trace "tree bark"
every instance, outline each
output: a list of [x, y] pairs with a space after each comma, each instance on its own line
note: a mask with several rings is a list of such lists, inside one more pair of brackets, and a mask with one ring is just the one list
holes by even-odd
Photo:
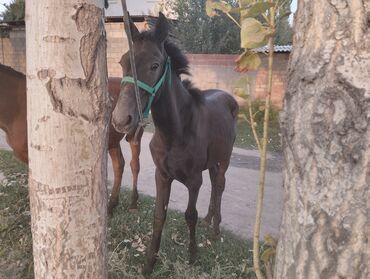
[[107, 138], [110, 104], [107, 88], [106, 41], [103, 18], [103, 0], [86, 0], [82, 2], [70, 0], [28, 0], [26, 10], [27, 40], [28, 131], [29, 141], [29, 184], [31, 211], [34, 265], [35, 278], [106, 278], [106, 203], [107, 195], [106, 188]]
[[284, 208], [274, 276], [276, 278], [347, 278], [370, 278], [370, 188], [370, 83], [370, 2], [358, 0], [299, 1], [298, 10], [295, 19], [294, 49], [290, 59], [287, 91], [284, 102], [284, 109], [281, 118], [285, 164], [283, 172], [285, 195]]

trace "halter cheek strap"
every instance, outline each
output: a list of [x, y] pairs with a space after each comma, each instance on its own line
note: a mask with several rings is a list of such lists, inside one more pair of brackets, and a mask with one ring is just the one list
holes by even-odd
[[[137, 86], [145, 91], [149, 94], [149, 99], [148, 103], [145, 108], [143, 114], [144, 118], [147, 118], [153, 102], [154, 98], [156, 94], [163, 84], [166, 79], [167, 75], [169, 76], [169, 81], [171, 81], [171, 66], [170, 59], [168, 56], [166, 63], [164, 72], [161, 77], [158, 81], [153, 87], [139, 80], [137, 80]], [[126, 76], [122, 78], [121, 84], [123, 87], [126, 83], [130, 83], [135, 84], [134, 78], [130, 76]]]

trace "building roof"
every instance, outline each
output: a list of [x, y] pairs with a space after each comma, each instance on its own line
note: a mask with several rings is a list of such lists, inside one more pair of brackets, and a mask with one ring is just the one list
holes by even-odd
[[[285, 52], [291, 52], [292, 50], [292, 45], [274, 45], [274, 52], [280, 53]], [[267, 45], [262, 47], [254, 49], [257, 52], [268, 52], [268, 47]]]
[[[160, 0], [127, 0], [127, 8], [129, 13], [133, 16], [154, 15], [158, 15], [158, 12], [161, 6], [162, 1]], [[122, 7], [121, 0], [108, 0], [109, 7], [106, 9], [105, 13], [106, 17], [118, 17], [118, 16], [122, 17], [123, 13]]]

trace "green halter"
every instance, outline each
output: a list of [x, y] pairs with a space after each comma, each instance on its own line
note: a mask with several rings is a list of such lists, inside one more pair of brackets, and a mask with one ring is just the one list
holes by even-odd
[[[169, 56], [166, 62], [165, 69], [163, 74], [156, 84], [152, 87], [145, 83], [139, 80], [137, 80], [137, 86], [142, 89], [144, 90], [150, 95], [148, 103], [143, 113], [144, 118], [147, 118], [149, 114], [150, 109], [155, 96], [158, 91], [163, 84], [167, 76], [167, 75], [171, 76], [171, 66], [170, 59]], [[123, 87], [126, 83], [130, 83], [135, 84], [134, 78], [130, 76], [126, 76], [122, 78], [121, 84]]]

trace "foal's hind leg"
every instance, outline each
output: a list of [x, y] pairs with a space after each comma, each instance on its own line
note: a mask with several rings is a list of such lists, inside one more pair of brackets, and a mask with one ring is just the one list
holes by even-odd
[[118, 145], [119, 146], [109, 149], [109, 154], [111, 158], [113, 167], [114, 177], [114, 182], [111, 194], [108, 205], [108, 213], [111, 217], [112, 216], [114, 208], [118, 205], [118, 202], [122, 177], [123, 172], [125, 163], [124, 158], [121, 151], [121, 147]]
[[139, 159], [141, 148], [141, 138], [143, 133], [142, 132], [138, 135], [137, 142], [137, 143], [130, 142], [131, 151], [132, 157], [130, 164], [131, 169], [133, 177], [133, 186], [131, 199], [131, 203], [129, 207], [130, 210], [136, 210], [137, 208], [138, 195], [137, 184], [138, 180], [138, 176], [140, 169], [140, 163]]
[[198, 218], [198, 213], [196, 208], [196, 204], [198, 197], [200, 187], [202, 184], [202, 174], [200, 173], [197, 177], [193, 178], [185, 183], [188, 189], [189, 193], [188, 207], [185, 213], [185, 217], [189, 230], [190, 237], [189, 248], [189, 262], [192, 263], [195, 261], [196, 253], [197, 249], [195, 231], [196, 233], [196, 226]]
[[216, 175], [215, 176], [215, 187], [215, 195], [214, 214], [213, 221], [214, 237], [218, 239], [220, 236], [220, 230], [219, 225], [221, 221], [221, 204], [222, 196], [225, 186], [225, 174], [229, 164], [229, 162], [224, 162], [219, 164]]
[[218, 166], [217, 165], [210, 168], [209, 167], [209, 172], [211, 183], [211, 194], [208, 212], [206, 216], [203, 221], [207, 226], [211, 225], [213, 216], [214, 216], [215, 210], [216, 184], [216, 175], [218, 170]]

